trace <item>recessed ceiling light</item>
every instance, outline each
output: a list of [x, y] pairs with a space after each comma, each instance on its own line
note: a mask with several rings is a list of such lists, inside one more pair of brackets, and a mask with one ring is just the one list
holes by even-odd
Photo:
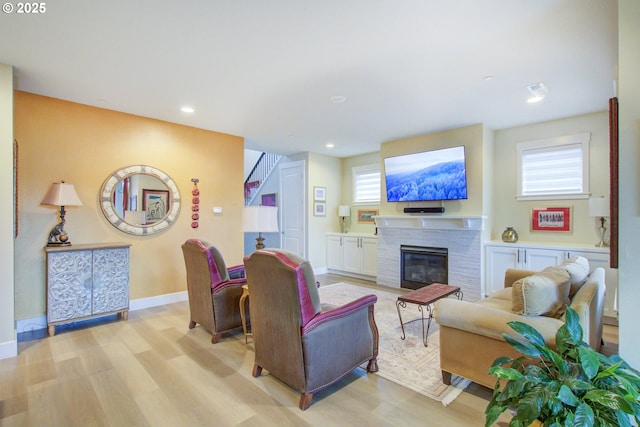
[[326, 146], [326, 148], [334, 148], [335, 145], [332, 143], [328, 143], [324, 146]]
[[330, 101], [335, 104], [338, 104], [345, 103], [347, 99], [346, 96], [337, 95], [330, 97]]
[[494, 76], [492, 75], [487, 75], [482, 78], [483, 81], [490, 81], [494, 79]]
[[193, 108], [189, 106], [183, 106], [181, 109], [182, 112], [189, 113], [193, 113], [195, 111], [194, 108]]
[[536, 83], [526, 86], [531, 95], [531, 97], [527, 99], [527, 103], [536, 103], [542, 100], [547, 96], [548, 90], [544, 83], [540, 82]]

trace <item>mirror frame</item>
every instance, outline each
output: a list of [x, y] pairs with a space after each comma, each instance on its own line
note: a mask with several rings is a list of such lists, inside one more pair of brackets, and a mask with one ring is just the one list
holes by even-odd
[[[156, 168], [146, 165], [133, 165], [119, 169], [114, 172], [104, 181], [100, 195], [100, 204], [103, 212], [107, 220], [116, 228], [126, 233], [141, 236], [155, 234], [167, 228], [177, 219], [180, 208], [180, 196], [179, 191], [174, 181], [164, 172]], [[160, 180], [166, 185], [170, 192], [170, 210], [163, 219], [155, 223], [147, 225], [133, 225], [126, 222], [115, 212], [112, 202], [112, 193], [117, 184], [125, 178], [137, 174], [143, 174], [152, 176]]]

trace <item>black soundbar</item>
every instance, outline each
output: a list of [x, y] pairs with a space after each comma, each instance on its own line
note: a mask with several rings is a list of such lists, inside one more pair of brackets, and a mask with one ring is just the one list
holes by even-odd
[[444, 213], [445, 209], [444, 207], [408, 207], [404, 208], [404, 213]]

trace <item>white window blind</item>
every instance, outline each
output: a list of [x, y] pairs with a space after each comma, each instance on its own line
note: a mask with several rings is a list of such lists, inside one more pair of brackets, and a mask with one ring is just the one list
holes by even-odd
[[564, 197], [588, 197], [588, 188], [589, 164], [588, 151], [589, 133], [545, 140], [518, 144], [518, 198], [525, 198], [550, 199]]
[[353, 176], [354, 189], [353, 193], [354, 197], [354, 203], [379, 203], [380, 199], [380, 170], [378, 165], [369, 165], [367, 166], [361, 166], [352, 168]]

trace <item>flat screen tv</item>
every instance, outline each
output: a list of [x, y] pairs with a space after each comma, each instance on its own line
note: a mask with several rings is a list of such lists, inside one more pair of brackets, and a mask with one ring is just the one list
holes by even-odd
[[390, 157], [384, 159], [387, 202], [435, 201], [467, 199], [466, 163], [464, 146], [454, 147], [398, 156]]

